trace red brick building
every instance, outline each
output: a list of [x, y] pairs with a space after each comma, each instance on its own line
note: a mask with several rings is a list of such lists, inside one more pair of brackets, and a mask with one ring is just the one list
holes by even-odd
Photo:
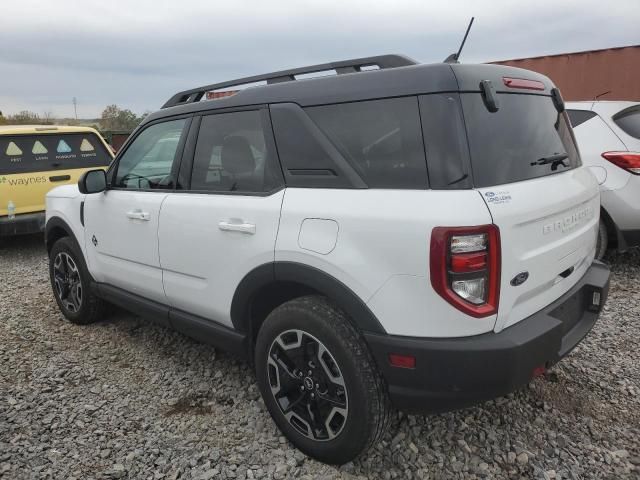
[[527, 58], [490, 62], [497, 64], [508, 65], [531, 70], [541, 73], [551, 78], [560, 89], [565, 100], [569, 101], [586, 100], [592, 100], [598, 97], [603, 100], [625, 100], [640, 101], [640, 45], [631, 46]]

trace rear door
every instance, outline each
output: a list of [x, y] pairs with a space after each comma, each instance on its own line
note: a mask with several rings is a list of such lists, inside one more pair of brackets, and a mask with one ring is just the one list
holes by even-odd
[[76, 183], [79, 177], [87, 168], [107, 167], [113, 158], [102, 142], [93, 132], [81, 133], [48, 133], [21, 135], [0, 135], [0, 216], [7, 215], [8, 206], [11, 202], [15, 207], [15, 213], [20, 214], [44, 211], [45, 194], [52, 188], [61, 185]]
[[581, 163], [566, 113], [558, 113], [549, 95], [498, 93], [499, 110], [493, 114], [486, 108], [480, 93], [465, 93], [461, 96], [467, 130], [474, 182], [500, 231], [502, 261], [500, 302], [495, 330], [499, 331], [544, 308], [570, 289], [586, 271], [594, 259], [599, 211], [599, 190], [595, 178]]
[[[159, 225], [159, 255], [163, 273], [164, 289], [170, 305], [176, 309], [202, 318], [231, 326], [230, 309], [235, 290], [245, 275], [258, 266], [272, 262], [284, 193], [282, 174], [275, 152], [267, 108], [223, 113], [203, 116], [198, 131], [196, 119], [191, 130], [197, 133], [186, 148], [180, 177], [187, 179], [187, 189], [170, 194], [162, 206]], [[175, 322], [174, 327], [178, 329], [188, 328], [184, 322]]]

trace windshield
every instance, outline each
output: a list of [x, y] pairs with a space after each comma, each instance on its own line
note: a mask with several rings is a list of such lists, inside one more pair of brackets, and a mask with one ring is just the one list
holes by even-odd
[[516, 182], [563, 172], [580, 165], [580, 159], [576, 148], [573, 134], [566, 113], [559, 114], [549, 96], [518, 94], [498, 94], [499, 110], [494, 113], [488, 111], [479, 93], [466, 93], [461, 95], [469, 143], [475, 187], [485, 187]]

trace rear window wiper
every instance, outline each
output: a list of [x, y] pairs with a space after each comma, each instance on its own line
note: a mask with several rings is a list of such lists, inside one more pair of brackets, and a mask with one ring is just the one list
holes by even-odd
[[531, 166], [551, 164], [551, 169], [555, 171], [560, 164], [564, 167], [568, 166], [563, 162], [569, 157], [567, 153], [555, 153], [555, 154], [545, 157], [540, 158], [534, 162], [529, 163]]

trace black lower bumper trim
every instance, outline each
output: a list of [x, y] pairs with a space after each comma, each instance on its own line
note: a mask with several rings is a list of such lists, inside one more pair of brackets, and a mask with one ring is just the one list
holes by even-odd
[[[439, 339], [414, 338], [375, 334], [364, 335], [387, 383], [392, 402], [396, 408], [407, 412], [420, 413], [447, 411], [469, 406], [479, 402], [507, 394], [526, 385], [539, 367], [548, 368], [570, 352], [591, 330], [608, 295], [609, 281], [609, 269], [601, 262], [594, 262], [579, 282], [567, 293], [543, 310], [498, 333], [489, 333], [471, 337]], [[417, 366], [413, 369], [391, 367], [388, 358], [390, 353], [415, 356]]]
[[9, 219], [8, 216], [0, 217], [0, 236], [7, 236], [29, 234], [43, 232], [45, 225], [45, 212], [37, 212], [35, 213], [31, 213], [16, 215], [14, 219]]

